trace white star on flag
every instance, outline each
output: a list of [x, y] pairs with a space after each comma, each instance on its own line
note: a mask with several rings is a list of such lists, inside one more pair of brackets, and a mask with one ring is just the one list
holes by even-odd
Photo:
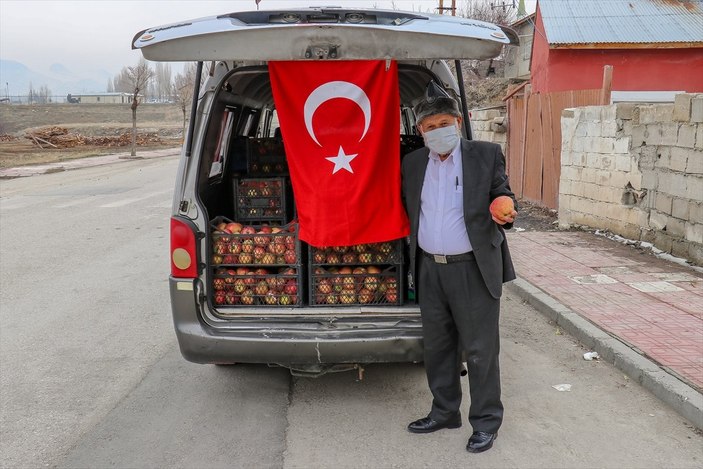
[[338, 170], [344, 169], [352, 173], [354, 173], [349, 163], [359, 154], [355, 154], [349, 155], [345, 154], [343, 149], [340, 145], [338, 153], [336, 157], [326, 157], [325, 159], [329, 160], [335, 164], [332, 174], [335, 174]]

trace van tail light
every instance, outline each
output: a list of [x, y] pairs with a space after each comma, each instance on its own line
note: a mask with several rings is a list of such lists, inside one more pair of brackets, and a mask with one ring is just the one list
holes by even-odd
[[197, 264], [196, 239], [194, 227], [184, 221], [174, 217], [175, 218], [171, 218], [170, 231], [171, 274], [174, 278], [196, 278], [198, 274]]

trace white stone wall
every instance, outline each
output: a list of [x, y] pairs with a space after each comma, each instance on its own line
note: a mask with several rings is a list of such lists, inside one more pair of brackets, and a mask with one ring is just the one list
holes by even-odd
[[487, 141], [500, 144], [504, 154], [507, 141], [507, 121], [505, 109], [490, 109], [486, 110], [471, 111], [471, 120], [473, 136], [473, 140], [478, 140]]
[[609, 230], [628, 238], [652, 242], [660, 249], [703, 265], [703, 94], [683, 94], [677, 96], [675, 103], [650, 105], [626, 103], [604, 106], [592, 106], [565, 110], [562, 114], [562, 142], [559, 208], [560, 226], [583, 225]]

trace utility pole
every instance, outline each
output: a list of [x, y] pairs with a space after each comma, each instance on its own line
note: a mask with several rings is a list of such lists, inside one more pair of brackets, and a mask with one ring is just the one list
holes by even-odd
[[443, 15], [445, 10], [450, 10], [452, 15], [452, 16], [456, 16], [456, 0], [452, 0], [451, 3], [451, 7], [444, 7], [444, 0], [439, 0], [439, 5], [437, 9], [438, 9], [439, 13]]

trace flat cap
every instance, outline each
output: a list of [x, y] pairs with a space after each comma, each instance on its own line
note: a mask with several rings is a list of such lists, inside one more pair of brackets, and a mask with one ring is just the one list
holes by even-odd
[[426, 89], [424, 98], [416, 105], [413, 110], [416, 119], [416, 123], [420, 123], [425, 118], [432, 115], [443, 114], [449, 114], [458, 117], [462, 116], [459, 106], [456, 100], [451, 97], [443, 88], [434, 81], [430, 81]]

